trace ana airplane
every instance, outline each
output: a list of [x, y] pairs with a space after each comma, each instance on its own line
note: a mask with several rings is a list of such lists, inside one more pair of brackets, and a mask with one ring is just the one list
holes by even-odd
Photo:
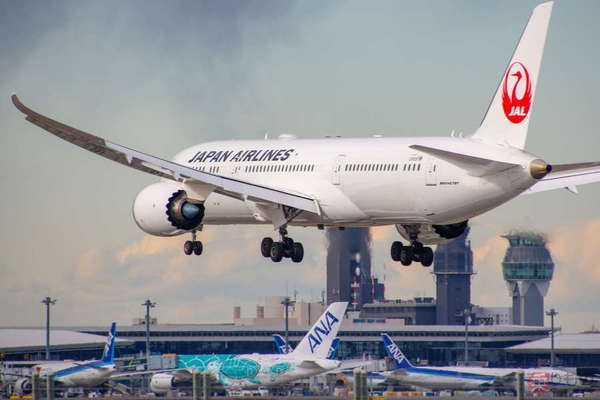
[[[69, 361], [47, 362], [38, 364], [32, 367], [33, 370], [38, 372], [43, 379], [51, 375], [57, 387], [91, 387], [100, 385], [108, 381], [115, 370], [114, 358], [116, 330], [116, 323], [113, 322], [109, 333], [101, 360], [81, 361], [83, 362]], [[24, 377], [17, 380], [15, 384], [16, 391], [20, 393], [26, 393], [31, 391], [31, 377]]]
[[203, 225], [246, 224], [271, 224], [279, 233], [279, 239], [263, 238], [260, 247], [261, 254], [277, 263], [286, 257], [297, 263], [303, 259], [304, 247], [288, 236], [287, 226], [330, 227], [395, 225], [397, 230], [410, 244], [395, 241], [391, 246], [391, 258], [407, 266], [415, 261], [429, 267], [433, 259], [432, 248], [425, 246], [455, 239], [465, 230], [468, 220], [493, 209], [520, 195], [564, 188], [575, 193], [577, 185], [600, 181], [600, 162], [554, 165], [524, 150], [545, 40], [553, 3], [548, 1], [535, 8], [506, 69], [479, 128], [468, 137], [389, 137], [298, 139], [292, 135], [282, 135], [276, 140], [232, 140], [203, 143], [183, 150], [170, 161], [117, 144], [58, 122], [28, 108], [13, 94], [12, 101], [31, 123], [69, 142], [111, 160], [163, 179], [139, 191], [133, 205], [133, 218], [141, 230], [152, 235], [169, 236], [191, 233], [193, 239], [184, 243], [184, 254], [202, 254], [203, 247], [197, 236]]
[[[284, 337], [278, 334], [272, 335], [276, 345], [276, 348], [279, 354], [287, 354], [294, 350], [293, 349], [290, 344], [286, 342]], [[326, 358], [332, 360], [336, 359], [337, 355], [337, 351], [340, 343], [340, 338], [335, 338], [332, 343], [328, 354]]]
[[563, 370], [549, 368], [527, 369], [502, 368], [466, 367], [417, 367], [412, 365], [399, 348], [387, 334], [381, 333], [387, 355], [394, 359], [394, 370], [379, 373], [387, 379], [398, 381], [409, 385], [436, 390], [483, 390], [493, 388], [497, 389], [514, 390], [515, 386], [516, 373], [520, 371], [524, 373], [525, 389], [532, 393], [539, 393], [551, 391], [561, 391], [585, 387], [581, 379], [576, 375]]
[[151, 391], [158, 393], [163, 393], [175, 388], [183, 382], [190, 382], [194, 370], [202, 372], [207, 371], [220, 386], [242, 388], [253, 388], [261, 386], [275, 386], [322, 373], [336, 368], [340, 365], [339, 361], [327, 358], [333, 341], [336, 337], [347, 306], [347, 302], [333, 302], [291, 353], [283, 354], [210, 355], [184, 355], [178, 356], [178, 370], [170, 372], [154, 374], [151, 379]]

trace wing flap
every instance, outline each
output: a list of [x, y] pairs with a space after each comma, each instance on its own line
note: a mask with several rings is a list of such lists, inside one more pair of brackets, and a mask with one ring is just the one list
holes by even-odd
[[519, 166], [519, 164], [510, 163], [502, 161], [479, 157], [475, 155], [451, 151], [444, 149], [421, 145], [411, 145], [410, 148], [432, 155], [455, 165], [468, 171], [471, 176], [483, 176], [490, 175], [504, 171], [511, 168]]
[[320, 215], [320, 209], [316, 200], [305, 195], [285, 190], [255, 184], [231, 178], [203, 172], [132, 149], [119, 145], [51, 119], [28, 108], [13, 94], [11, 98], [15, 107], [26, 115], [26, 120], [64, 140], [84, 149], [121, 164], [155, 176], [181, 182], [194, 181], [215, 186], [214, 192], [241, 199], [250, 198], [260, 201], [266, 201], [291, 207]]

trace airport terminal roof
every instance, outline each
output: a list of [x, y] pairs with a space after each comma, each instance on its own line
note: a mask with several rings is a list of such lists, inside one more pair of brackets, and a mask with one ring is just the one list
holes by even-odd
[[[33, 351], [45, 349], [46, 339], [46, 332], [45, 328], [0, 328], [0, 351], [7, 352], [24, 351], [22, 350]], [[53, 351], [58, 350], [72, 348], [99, 348], [103, 347], [106, 340], [106, 336], [78, 332], [70, 330], [56, 329], [51, 329], [50, 336], [50, 344]], [[130, 343], [130, 341], [116, 338], [118, 342]]]
[[[596, 333], [581, 333], [577, 334], [565, 333], [554, 334], [554, 344], [555, 352], [564, 354], [569, 353], [600, 353], [600, 332]], [[551, 340], [549, 337], [509, 347], [506, 350], [512, 353], [546, 353], [550, 351], [551, 347]]]

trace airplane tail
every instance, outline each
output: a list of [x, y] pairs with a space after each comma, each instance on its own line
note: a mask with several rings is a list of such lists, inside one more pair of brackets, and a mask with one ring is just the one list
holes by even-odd
[[394, 359], [396, 369], [402, 369], [413, 368], [413, 366], [408, 360], [399, 348], [395, 343], [389, 336], [387, 333], [381, 333], [382, 341], [383, 339], [385, 349], [388, 355]]
[[535, 7], [525, 28], [509, 63], [501, 78], [500, 83], [480, 126], [471, 137], [486, 142], [505, 144], [521, 149], [525, 146], [527, 131], [537, 84], [547, 31], [554, 2], [550, 1], [539, 5]]
[[291, 351], [291, 347], [289, 345], [281, 335], [277, 334], [273, 334], [273, 338], [275, 343], [278, 354], [287, 354]]
[[104, 349], [102, 360], [104, 362], [114, 362], [115, 345], [116, 329], [116, 324], [117, 323], [113, 322], [110, 329]]
[[339, 347], [340, 341], [340, 339], [339, 338], [335, 338], [332, 342], [329, 352], [327, 356], [327, 359], [331, 360], [335, 360], [337, 357], [337, 352]]
[[300, 342], [291, 354], [299, 356], [309, 356], [324, 359], [327, 357], [334, 339], [335, 339], [343, 318], [348, 302], [336, 302], [331, 304]]

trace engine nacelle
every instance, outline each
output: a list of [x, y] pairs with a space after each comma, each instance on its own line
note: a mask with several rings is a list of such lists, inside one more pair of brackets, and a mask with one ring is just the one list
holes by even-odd
[[13, 387], [13, 392], [18, 395], [26, 395], [31, 393], [32, 391], [32, 384], [31, 379], [27, 378], [20, 378], [14, 382]]
[[466, 229], [468, 225], [468, 221], [464, 221], [452, 224], [442, 225], [432, 225], [433, 229], [439, 236], [445, 239], [454, 239], [461, 235]]
[[136, 223], [140, 229], [147, 233], [157, 236], [174, 236], [197, 228], [201, 223], [204, 216], [205, 209], [203, 203], [196, 200], [189, 199], [185, 190], [175, 184], [164, 182], [160, 182], [148, 186], [139, 192], [133, 204], [133, 216]]
[[165, 373], [157, 373], [152, 376], [150, 383], [150, 388], [152, 392], [159, 393], [165, 393], [175, 388], [175, 376]]

